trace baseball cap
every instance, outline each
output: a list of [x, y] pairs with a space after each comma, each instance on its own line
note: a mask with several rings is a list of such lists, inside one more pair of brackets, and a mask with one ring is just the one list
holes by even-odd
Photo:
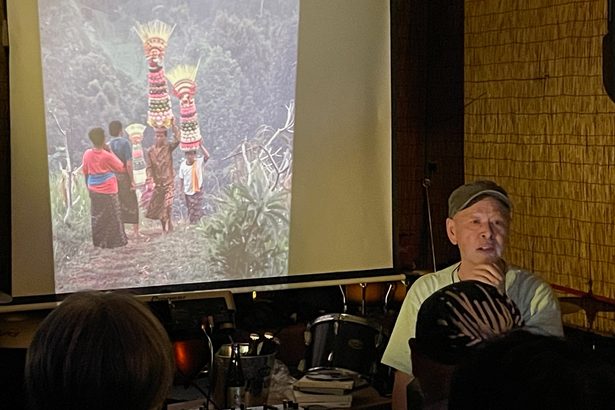
[[451, 284], [435, 292], [422, 303], [417, 316], [415, 339], [417, 348], [425, 355], [436, 362], [447, 364], [455, 364], [482, 342], [493, 339], [523, 326], [524, 322], [519, 309], [509, 297], [500, 293], [494, 286], [472, 280], [468, 280]]
[[468, 207], [473, 200], [481, 196], [490, 196], [498, 200], [509, 209], [511, 209], [512, 205], [506, 191], [494, 182], [489, 180], [480, 180], [465, 184], [457, 188], [451, 194], [448, 201], [449, 211], [448, 215], [451, 218], [460, 211]]

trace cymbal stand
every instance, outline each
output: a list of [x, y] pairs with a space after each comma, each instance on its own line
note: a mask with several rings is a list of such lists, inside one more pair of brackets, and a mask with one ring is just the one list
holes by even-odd
[[359, 283], [359, 284], [361, 288], [361, 315], [364, 316], [366, 315], [366, 293], [367, 283]]
[[389, 299], [394, 289], [394, 284], [392, 283], [390, 283], [387, 290], [385, 294], [384, 300], [383, 311], [385, 313], [387, 313], [388, 309]]
[[343, 313], [347, 313], [348, 307], [345, 290], [344, 289], [343, 285], [339, 284], [341, 285], [338, 285], [341, 293], [342, 295], [343, 309]]

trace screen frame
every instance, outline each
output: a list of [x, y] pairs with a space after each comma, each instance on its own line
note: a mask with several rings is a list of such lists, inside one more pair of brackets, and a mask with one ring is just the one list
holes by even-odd
[[[393, 266], [389, 268], [373, 269], [358, 271], [328, 272], [313, 274], [298, 274], [279, 277], [233, 280], [214, 282], [201, 282], [179, 285], [136, 288], [125, 288], [120, 291], [131, 292], [140, 297], [147, 298], [164, 297], [161, 295], [190, 294], [200, 294], [214, 291], [227, 290], [239, 293], [248, 292], [254, 290], [267, 290], [290, 289], [302, 287], [315, 287], [331, 285], [379, 282], [384, 282], [403, 279], [404, 275], [398, 272], [396, 265], [397, 243], [394, 239], [396, 230], [395, 217], [395, 210], [391, 209], [393, 239], [391, 237], [391, 245], [393, 253], [391, 259]], [[6, 308], [22, 307], [20, 310], [31, 310], [50, 305], [56, 305], [69, 294], [42, 294], [30, 296], [16, 296]], [[395, 133], [394, 129], [395, 125], [394, 116], [391, 116], [391, 162], [392, 204], [394, 203], [396, 193], [395, 184], [396, 178], [394, 166]], [[0, 290], [6, 291], [11, 295], [12, 285], [12, 261], [9, 255], [7, 263], [8, 275], [4, 275], [0, 283]], [[10, 205], [13, 200], [10, 185], [10, 170], [8, 176], [9, 182], [7, 200], [11, 211]], [[11, 256], [11, 241], [8, 241], [8, 252]], [[393, 36], [389, 25], [389, 37], [392, 41]], [[391, 101], [393, 110], [395, 101]], [[10, 137], [7, 145], [10, 149]], [[8, 229], [11, 233], [10, 222]], [[0, 313], [5, 307], [1, 306]], [[391, 6], [388, 13], [392, 13]]]

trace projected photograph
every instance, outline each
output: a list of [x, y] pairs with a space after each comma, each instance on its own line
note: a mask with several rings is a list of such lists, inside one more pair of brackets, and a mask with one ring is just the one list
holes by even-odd
[[56, 293], [63, 293], [86, 289], [115, 289], [269, 277], [287, 275], [293, 152], [294, 108], [299, 0], [38, 0], [43, 76]]

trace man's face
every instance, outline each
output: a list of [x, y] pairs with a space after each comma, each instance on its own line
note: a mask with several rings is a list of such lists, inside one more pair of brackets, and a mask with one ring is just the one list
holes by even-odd
[[165, 144], [167, 136], [166, 135], [166, 131], [157, 131], [155, 135], [155, 142], [157, 146], [162, 146]]
[[185, 153], [186, 162], [188, 165], [192, 165], [194, 162], [196, 157], [196, 153], [193, 151], [189, 151]]
[[448, 236], [450, 241], [459, 248], [462, 262], [468, 262], [474, 265], [499, 262], [506, 244], [510, 219], [510, 213], [501, 202], [494, 198], [487, 196], [469, 207], [459, 212], [452, 218], [448, 218], [446, 222]]

